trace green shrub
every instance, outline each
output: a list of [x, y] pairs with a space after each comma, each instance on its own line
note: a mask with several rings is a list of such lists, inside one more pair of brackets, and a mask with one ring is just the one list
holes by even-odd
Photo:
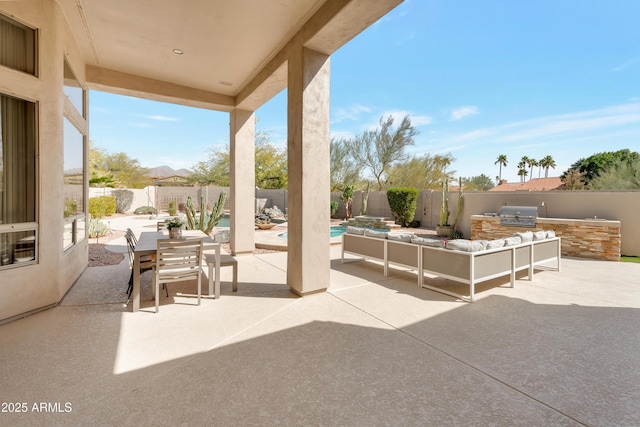
[[452, 240], [455, 239], [464, 239], [464, 235], [461, 231], [457, 230], [453, 230], [448, 237], [448, 238]]
[[413, 220], [415, 213], [418, 194], [418, 190], [414, 188], [404, 187], [398, 187], [396, 188], [390, 188], [387, 192], [387, 197], [391, 211], [396, 221], [400, 223], [401, 226], [406, 227]]
[[174, 200], [170, 200], [169, 203], [168, 212], [170, 216], [175, 216], [177, 213], [176, 205], [176, 201]]
[[157, 211], [154, 207], [148, 206], [142, 206], [140, 207], [135, 209], [134, 214], [139, 215], [146, 215], [151, 214], [156, 215]]
[[113, 215], [116, 211], [116, 202], [115, 197], [109, 196], [102, 196], [98, 197], [89, 198], [89, 213], [92, 217], [97, 218]]
[[125, 213], [131, 206], [134, 198], [134, 194], [131, 190], [121, 189], [116, 190], [112, 190], [111, 195], [115, 198], [116, 208], [116, 212], [121, 213]]
[[330, 216], [333, 217], [337, 212], [339, 207], [339, 203], [336, 201], [331, 201], [330, 204]]

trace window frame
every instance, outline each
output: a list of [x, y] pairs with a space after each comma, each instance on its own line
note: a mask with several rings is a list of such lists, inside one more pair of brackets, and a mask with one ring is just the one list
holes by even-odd
[[[88, 127], [85, 114], [87, 109], [87, 89], [77, 78], [72, 66], [66, 55], [63, 55], [63, 77], [62, 94], [65, 100], [64, 106], [63, 123], [63, 159], [67, 148], [67, 134], [65, 121], [68, 121], [70, 126], [82, 137], [82, 212], [65, 217], [63, 212], [62, 244], [63, 252], [66, 253], [88, 238], [88, 169], [89, 165], [88, 160]], [[78, 86], [82, 91], [82, 111], [78, 110], [65, 91], [65, 87], [77, 87], [66, 85], [64, 76], [65, 72], [65, 68], [68, 68]], [[70, 232], [70, 238], [66, 237]]]
[[[28, 261], [16, 263], [16, 262], [4, 265], [1, 264], [2, 260], [0, 258], [0, 271], [4, 270], [32, 265], [39, 264], [39, 256], [40, 248], [39, 235], [40, 177], [40, 165], [39, 161], [40, 157], [40, 133], [39, 131], [40, 127], [39, 102], [14, 94], [10, 94], [0, 90], [0, 95], [14, 98], [24, 102], [28, 102], [33, 104], [34, 114], [33, 120], [34, 153], [34, 201], [34, 221], [28, 221], [17, 223], [0, 224], [0, 239], [3, 235], [18, 232], [33, 232], [35, 237], [34, 250], [34, 259]], [[1, 258], [3, 253], [0, 253]]]

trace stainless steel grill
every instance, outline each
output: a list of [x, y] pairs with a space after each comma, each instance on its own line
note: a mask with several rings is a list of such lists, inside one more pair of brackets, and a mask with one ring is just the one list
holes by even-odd
[[503, 206], [500, 210], [500, 219], [501, 225], [509, 226], [530, 227], [535, 227], [535, 224], [537, 216], [537, 206]]

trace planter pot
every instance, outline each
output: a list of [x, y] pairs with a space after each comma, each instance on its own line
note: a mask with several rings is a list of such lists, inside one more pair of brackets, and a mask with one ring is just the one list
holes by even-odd
[[266, 223], [262, 224], [256, 224], [256, 226], [260, 229], [264, 230], [266, 229], [270, 229], [276, 226], [278, 224], [274, 223]]
[[448, 237], [451, 233], [453, 230], [453, 226], [443, 226], [437, 225], [436, 228], [436, 234], [441, 237]]
[[182, 229], [180, 228], [171, 228], [173, 229], [169, 229], [169, 237], [173, 239], [180, 238], [182, 237]]

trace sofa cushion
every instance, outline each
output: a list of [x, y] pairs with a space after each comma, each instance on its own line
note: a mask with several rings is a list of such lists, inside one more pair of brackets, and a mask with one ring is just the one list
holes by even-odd
[[504, 239], [503, 239], [505, 243], [505, 246], [513, 246], [522, 243], [522, 240], [520, 236], [511, 236], [513, 237], [508, 237]]
[[548, 232], [540, 230], [542, 231], [537, 231], [533, 233], [533, 241], [537, 241], [544, 240], [547, 238], [547, 233]]
[[427, 246], [440, 247], [444, 248], [445, 244], [443, 240], [435, 239], [430, 239], [418, 237], [412, 237], [411, 242], [413, 243]]
[[546, 238], [552, 238], [556, 237], [555, 231], [553, 230], [547, 230], [546, 233]]
[[486, 249], [491, 249], [500, 248], [505, 246], [505, 240], [503, 239], [495, 239], [497, 240], [492, 240], [487, 242]]
[[364, 228], [349, 226], [347, 226], [347, 228], [346, 232], [350, 234], [361, 235], [365, 234], [364, 233]]
[[389, 240], [404, 242], [411, 242], [411, 238], [415, 236], [411, 233], [388, 233], [387, 238]]
[[486, 249], [487, 242], [482, 240], [475, 240], [457, 239], [449, 240], [446, 245], [447, 249], [463, 251], [468, 252], [474, 252], [481, 251]]
[[521, 242], [524, 243], [533, 241], [533, 232], [529, 231], [525, 231], [527, 232], [516, 232], [515, 231], [514, 236], [518, 236], [521, 238]]
[[375, 231], [369, 229], [365, 229], [364, 232], [364, 236], [369, 237], [382, 239], [386, 239], [389, 232], [385, 232]]

